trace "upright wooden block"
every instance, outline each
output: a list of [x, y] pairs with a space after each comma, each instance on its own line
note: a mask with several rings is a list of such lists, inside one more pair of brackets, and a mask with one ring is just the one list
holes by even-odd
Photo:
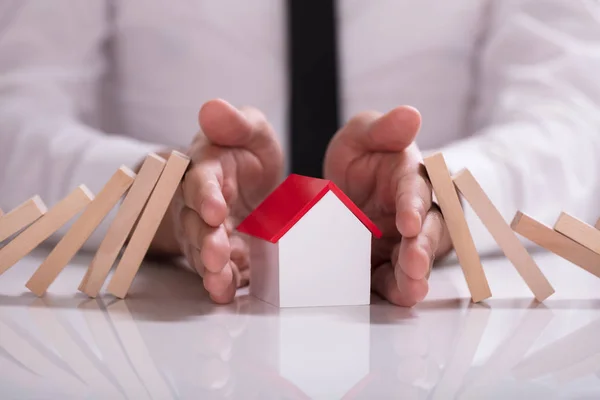
[[598, 254], [600, 254], [600, 231], [594, 227], [562, 211], [554, 226], [554, 230], [568, 237]]
[[595, 228], [600, 230], [600, 220], [599, 218], [595, 224]]
[[42, 296], [53, 281], [80, 249], [94, 231], [131, 185], [136, 174], [127, 167], [123, 166], [117, 170], [91, 203], [77, 220], [28, 281], [26, 287], [38, 296]]
[[10, 212], [4, 215], [0, 212], [0, 242], [5, 240], [22, 229], [33, 223], [47, 212], [47, 207], [39, 196], [35, 196], [20, 205]]
[[162, 219], [166, 212], [174, 194], [191, 160], [180, 152], [172, 152], [139, 220], [138, 224], [112, 277], [108, 287], [108, 292], [120, 298], [125, 297], [158, 229]]
[[0, 250], [0, 274], [4, 273], [8, 269], [48, 238], [88, 205], [92, 201], [94, 197], [90, 190], [84, 185], [80, 185], [62, 200], [53, 207], [43, 216], [21, 233], [13, 240]]
[[506, 256], [512, 263], [532, 292], [537, 300], [541, 302], [554, 293], [554, 290], [538, 266], [527, 251], [516, 235], [485, 193], [470, 171], [465, 169], [457, 174], [453, 180], [461, 195], [466, 199]]
[[479, 302], [491, 296], [491, 292], [477, 251], [461, 207], [460, 201], [442, 153], [436, 153], [424, 159], [424, 163], [450, 234], [452, 242], [472, 297], [473, 302]]
[[512, 229], [516, 232], [540, 246], [571, 262], [594, 275], [600, 278], [600, 255], [587, 248], [547, 226], [518, 211], [511, 224]]
[[88, 269], [86, 274], [80, 285], [79, 289], [91, 297], [95, 297], [101, 288], [110, 270], [156, 184], [164, 168], [166, 161], [162, 158], [155, 154], [148, 155], [109, 229]]

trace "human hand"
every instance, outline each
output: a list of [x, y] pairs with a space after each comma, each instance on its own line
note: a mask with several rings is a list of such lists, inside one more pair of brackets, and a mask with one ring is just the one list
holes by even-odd
[[171, 204], [170, 211], [174, 234], [181, 250], [189, 262], [203, 278], [204, 285], [212, 300], [218, 303], [227, 303], [233, 300], [237, 287], [247, 284], [249, 275], [249, 249], [246, 242], [235, 228], [274, 188], [280, 181], [283, 165], [283, 156], [274, 132], [262, 113], [252, 108], [237, 109], [222, 100], [212, 100], [203, 105], [199, 113], [200, 132], [196, 136], [187, 152], [191, 160], [191, 164]]
[[422, 163], [422, 156], [414, 141], [421, 122], [420, 114], [414, 108], [403, 106], [396, 108], [384, 115], [374, 112], [367, 112], [357, 115], [336, 133], [328, 148], [324, 164], [324, 175], [341, 188], [382, 231], [382, 238], [373, 240], [372, 253], [372, 289], [392, 303], [402, 306], [412, 306], [423, 299], [428, 291], [428, 278], [434, 259], [449, 252], [452, 246], [441, 212], [432, 202], [432, 190]]

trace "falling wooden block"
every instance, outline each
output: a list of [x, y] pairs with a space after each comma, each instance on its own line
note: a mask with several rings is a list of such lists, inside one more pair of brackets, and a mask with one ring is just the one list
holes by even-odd
[[119, 298], [125, 297], [158, 229], [179, 184], [191, 160], [181, 153], [173, 151], [170, 156], [141, 216], [121, 259], [109, 283], [108, 292]]
[[94, 197], [90, 190], [84, 185], [80, 185], [45, 214], [0, 250], [0, 274], [3, 273], [47, 239], [77, 214], [81, 211], [92, 201]]
[[424, 159], [424, 163], [431, 182], [449, 232], [458, 259], [464, 274], [473, 302], [479, 302], [491, 296], [491, 292], [477, 251], [461, 207], [460, 201], [442, 153], [436, 153]]
[[0, 212], [0, 242], [1, 242], [33, 223], [47, 212], [47, 207], [39, 196], [35, 196], [20, 205], [10, 212], [4, 215]]
[[149, 154], [143, 164], [136, 178], [106, 234], [95, 255], [78, 289], [93, 298], [97, 295], [126, 240], [157, 182], [164, 168], [166, 161], [162, 158], [155, 154]]
[[511, 228], [516, 232], [540, 246], [582, 268], [595, 276], [600, 277], [600, 255], [587, 248], [547, 226], [518, 211], [511, 224]]
[[554, 226], [554, 230], [568, 237], [598, 254], [600, 254], [600, 231], [594, 227], [562, 211]]
[[94, 231], [131, 185], [135, 177], [135, 173], [123, 165], [110, 179], [73, 225], [27, 282], [26, 287], [38, 296], [42, 296], [51, 284], [80, 249]]
[[554, 293], [554, 290], [542, 272], [513, 231], [473, 176], [470, 171], [465, 169], [457, 174], [453, 180], [456, 187], [462, 195], [469, 203], [482, 222], [533, 293], [536, 299], [541, 302]]

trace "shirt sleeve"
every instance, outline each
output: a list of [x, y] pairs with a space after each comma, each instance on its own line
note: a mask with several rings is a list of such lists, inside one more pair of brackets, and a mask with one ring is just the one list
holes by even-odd
[[[161, 145], [139, 141], [124, 136], [101, 131], [90, 122], [97, 112], [96, 96], [98, 84], [105, 71], [104, 46], [110, 31], [108, 2], [104, 0], [32, 0], [26, 1], [14, 0], [5, 3], [6, 13], [0, 21], [0, 205], [6, 212], [37, 193], [51, 207], [80, 184], [85, 184], [96, 194], [122, 164], [133, 168], [150, 152], [160, 149]], [[86, 248], [94, 248], [99, 244], [114, 213], [113, 211], [86, 244]], [[73, 221], [52, 237], [55, 242], [67, 229]]]
[[[452, 172], [469, 168], [508, 223], [519, 209], [551, 227], [562, 210], [593, 224], [600, 214], [598, 200], [600, 193], [600, 78], [600, 2], [580, 0], [552, 0], [541, 2], [534, 0], [492, 2], [487, 23], [489, 27], [479, 49], [474, 76], [474, 108], [470, 116], [470, 137], [441, 149]], [[479, 251], [485, 253], [498, 251], [496, 244], [465, 201], [465, 213]]]

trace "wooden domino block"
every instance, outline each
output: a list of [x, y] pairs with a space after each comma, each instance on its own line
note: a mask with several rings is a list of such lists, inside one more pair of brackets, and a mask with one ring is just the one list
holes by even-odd
[[511, 228], [516, 232], [540, 246], [582, 268], [595, 276], [600, 277], [600, 256], [586, 247], [565, 236], [549, 227], [518, 211], [511, 224]]
[[448, 229], [457, 256], [465, 277], [473, 302], [479, 302], [492, 296], [483, 268], [464, 215], [457, 192], [442, 154], [436, 153], [424, 159], [424, 163]]
[[83, 184], [73, 191], [53, 207], [43, 216], [36, 221], [0, 250], [0, 274], [4, 273], [8, 269], [42, 243], [88, 205], [92, 201], [94, 197], [90, 190]]
[[159, 178], [167, 161], [155, 154], [149, 154], [143, 164], [136, 178], [106, 234], [95, 255], [78, 289], [92, 297], [97, 296], [110, 270], [147, 201]]
[[[0, 242], [1, 242], [33, 223], [47, 212], [47, 207], [39, 196], [35, 196], [20, 205], [10, 212], [0, 217]], [[0, 215], [2, 215], [1, 210]]]
[[457, 189], [469, 203], [482, 222], [533, 293], [536, 299], [541, 302], [554, 293], [554, 290], [538, 266], [527, 251], [516, 235], [485, 193], [470, 171], [464, 170], [456, 175], [453, 180]]
[[568, 237], [598, 254], [600, 254], [600, 231], [594, 227], [562, 211], [554, 226], [554, 230]]
[[598, 219], [594, 226], [595, 228], [600, 230], [600, 219]]
[[81, 248], [90, 236], [131, 185], [135, 177], [135, 173], [123, 165], [110, 179], [73, 225], [27, 282], [26, 287], [38, 296], [42, 296], [50, 285]]
[[189, 158], [178, 152], [172, 152], [139, 220], [138, 224], [110, 281], [107, 291], [120, 299], [125, 297], [158, 229], [163, 217], [166, 212], [174, 194], [190, 162]]

